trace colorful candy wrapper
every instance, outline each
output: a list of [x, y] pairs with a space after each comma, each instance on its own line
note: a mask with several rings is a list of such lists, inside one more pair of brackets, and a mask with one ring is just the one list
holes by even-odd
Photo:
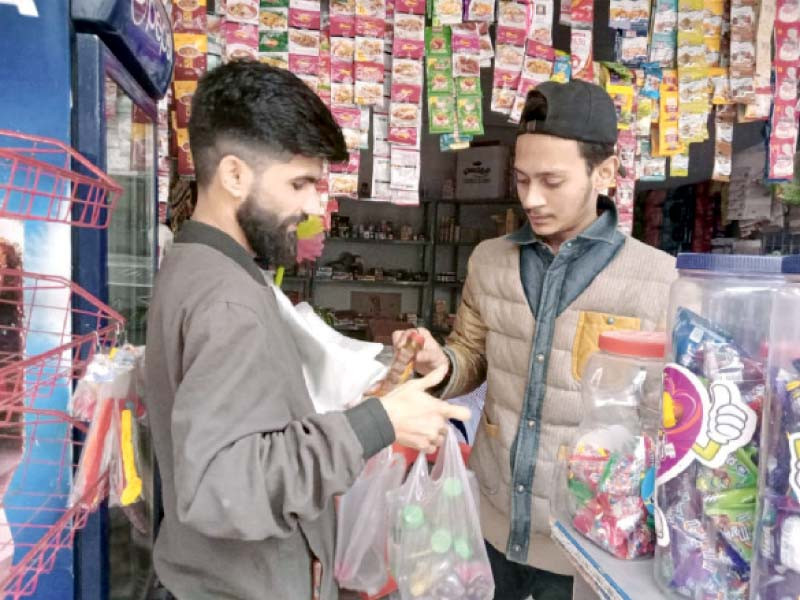
[[703, 375], [703, 350], [707, 342], [722, 344], [732, 344], [733, 340], [729, 335], [713, 325], [707, 320], [686, 308], [679, 308], [675, 325], [673, 329], [672, 340], [677, 362], [696, 374]]
[[729, 490], [740, 489], [752, 489], [756, 487], [758, 476], [758, 468], [755, 463], [756, 450], [753, 446], [741, 448], [727, 458], [722, 468], [718, 469], [713, 469], [703, 466], [699, 466], [696, 484], [698, 490], [705, 495], [718, 494]]
[[704, 512], [713, 524], [715, 529], [719, 534], [737, 553], [740, 558], [747, 563], [753, 558], [753, 540], [756, 498], [756, 488], [747, 488], [728, 491], [707, 498], [704, 503]]

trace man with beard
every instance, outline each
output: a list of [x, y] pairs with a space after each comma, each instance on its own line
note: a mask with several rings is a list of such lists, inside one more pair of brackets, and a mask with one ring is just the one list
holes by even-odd
[[292, 73], [253, 62], [234, 61], [205, 75], [194, 96], [189, 129], [198, 185], [198, 202], [191, 221], [184, 223], [158, 275], [148, 319], [146, 368], [149, 387], [146, 400], [163, 486], [164, 515], [154, 553], [157, 574], [170, 593], [181, 600], [288, 600], [312, 598], [312, 588], [324, 600], [338, 598], [333, 573], [335, 526], [333, 497], [346, 491], [369, 458], [395, 441], [425, 451], [441, 444], [449, 418], [465, 418], [469, 412], [434, 399], [424, 391], [441, 380], [445, 370], [402, 386], [380, 400], [373, 398], [348, 411], [316, 415], [304, 381], [297, 347], [279, 313], [276, 297], [255, 262], [256, 256], [274, 265], [291, 264], [295, 250], [297, 224], [307, 215], [321, 212], [316, 186], [324, 160], [339, 161], [348, 158], [341, 131], [320, 99]]
[[[558, 449], [570, 443], [582, 413], [580, 380], [588, 357], [597, 349], [600, 332], [617, 329], [664, 329], [670, 285], [676, 275], [673, 258], [617, 231], [618, 215], [614, 202], [599, 192], [612, 184], [620, 164], [613, 151], [617, 136], [616, 110], [603, 88], [578, 80], [564, 84], [549, 82], [539, 85], [527, 97], [517, 137], [514, 167], [519, 198], [528, 222], [515, 234], [482, 243], [472, 255], [454, 330], [444, 349], [424, 330], [425, 344], [415, 363], [420, 374], [450, 368], [440, 395], [445, 398], [460, 396], [488, 381], [485, 403], [470, 460], [480, 485], [481, 522], [494, 575], [497, 600], [569, 600], [572, 596], [571, 567], [550, 539], [549, 515]], [[408, 333], [396, 332], [395, 343], [402, 347]]]

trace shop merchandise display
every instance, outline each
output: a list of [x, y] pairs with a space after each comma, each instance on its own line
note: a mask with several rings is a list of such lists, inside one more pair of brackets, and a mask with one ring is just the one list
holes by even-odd
[[800, 349], [797, 345], [800, 334], [797, 317], [800, 306], [800, 288], [797, 282], [798, 263], [793, 259], [787, 259], [784, 263], [791, 263], [789, 283], [777, 293], [773, 304], [771, 333], [768, 346], [768, 364], [769, 390], [764, 412], [758, 495], [751, 598], [755, 600], [778, 600], [795, 596], [800, 588], [800, 562], [797, 557], [800, 540], [800, 431]]
[[663, 378], [662, 420], [658, 443], [656, 518], [657, 538], [655, 577], [663, 591], [679, 597], [748, 599], [750, 591], [750, 566], [754, 551], [758, 465], [764, 458], [759, 439], [767, 380], [764, 350], [769, 341], [772, 298], [782, 282], [780, 257], [745, 257], [689, 254], [678, 257], [679, 279], [672, 287], [668, 329], [670, 345]]
[[565, 449], [557, 475], [553, 513], [574, 526], [577, 531], [614, 557], [628, 560], [652, 555], [655, 545], [653, 494], [655, 481], [655, 438], [660, 380], [665, 343], [664, 334], [633, 331], [601, 333], [599, 351], [590, 358], [585, 368], [581, 386], [584, 403], [583, 418], [571, 446]]
[[[359, 196], [360, 152], [369, 147], [368, 133], [372, 126], [372, 197], [402, 205], [418, 204], [420, 194], [422, 130], [440, 136], [441, 151], [459, 149], [484, 132], [483, 95], [492, 109], [518, 123], [527, 93], [542, 81], [578, 78], [603, 84], [618, 106], [620, 137], [617, 153], [625, 168], [613, 184], [622, 230], [632, 231], [635, 181], [657, 181], [689, 175], [689, 146], [714, 137], [713, 180], [726, 181], [730, 179], [735, 123], [756, 120], [768, 121], [768, 176], [771, 181], [791, 181], [794, 171], [793, 150], [798, 130], [796, 41], [800, 19], [794, 0], [757, 3], [746, 0], [634, 0], [610, 0], [608, 25], [615, 33], [615, 63], [598, 63], [593, 59], [595, 4], [584, 0], [562, 4], [560, 22], [570, 27], [569, 53], [553, 48], [553, 0], [470, 0], [465, 2], [405, 0], [335, 0], [325, 5], [316, 0], [236, 0], [225, 12], [224, 3], [217, 3], [217, 14], [207, 16], [205, 0], [173, 1], [176, 57], [174, 97], [158, 131], [166, 141], [168, 126], [173, 127], [179, 175], [193, 174], [188, 144], [188, 109], [197, 78], [217, 61], [249, 56], [297, 73], [331, 108], [343, 129], [352, 158], [347, 164], [329, 166], [319, 188], [323, 197]], [[491, 90], [481, 88], [481, 67], [493, 66]]]

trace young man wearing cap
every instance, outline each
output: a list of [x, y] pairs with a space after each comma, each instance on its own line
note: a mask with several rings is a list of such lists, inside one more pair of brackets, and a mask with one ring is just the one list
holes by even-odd
[[[426, 342], [415, 363], [423, 374], [448, 364], [449, 374], [440, 396], [447, 398], [467, 393], [488, 379], [488, 391], [470, 462], [479, 480], [481, 521], [494, 574], [497, 600], [558, 600], [571, 598], [571, 567], [550, 539], [550, 501], [556, 488], [555, 469], [559, 447], [568, 443], [581, 417], [580, 379], [588, 356], [596, 349], [600, 332], [617, 329], [652, 330], [664, 328], [670, 285], [676, 275], [673, 258], [619, 232], [615, 204], [600, 192], [611, 185], [620, 164], [613, 152], [617, 137], [616, 111], [610, 98], [602, 88], [578, 80], [565, 84], [546, 82], [529, 93], [518, 133], [514, 168], [520, 201], [528, 222], [513, 235], [481, 243], [472, 255], [454, 330], [444, 349], [425, 331]], [[408, 333], [397, 332], [395, 342], [402, 346]]]

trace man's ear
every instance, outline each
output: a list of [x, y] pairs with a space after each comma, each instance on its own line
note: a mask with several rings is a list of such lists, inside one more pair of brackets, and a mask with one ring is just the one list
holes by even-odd
[[220, 161], [218, 167], [217, 174], [220, 184], [229, 195], [241, 201], [245, 200], [251, 189], [254, 179], [254, 173], [250, 166], [244, 161], [235, 155], [230, 154], [224, 156]]
[[605, 160], [596, 167], [592, 175], [592, 184], [594, 189], [599, 190], [607, 189], [613, 185], [620, 166], [620, 160], [615, 154]]

